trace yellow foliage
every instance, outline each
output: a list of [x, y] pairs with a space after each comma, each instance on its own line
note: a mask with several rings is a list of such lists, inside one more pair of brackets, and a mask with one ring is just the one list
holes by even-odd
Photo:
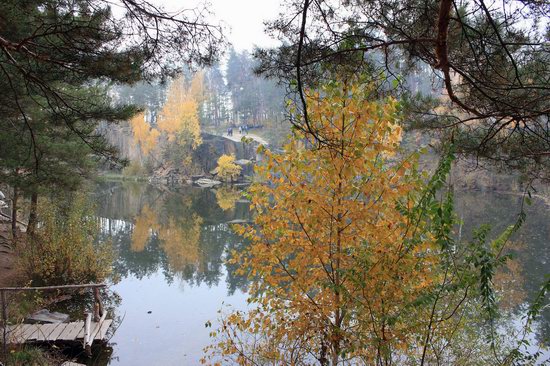
[[112, 244], [108, 241], [97, 244], [95, 242], [100, 230], [99, 223], [93, 215], [93, 209], [90, 203], [83, 194], [77, 194], [71, 201], [70, 206], [58, 207], [51, 200], [44, 198], [39, 205], [39, 216], [40, 224], [37, 229], [34, 237], [21, 252], [19, 259], [21, 264], [32, 284], [38, 286], [75, 284], [97, 282], [103, 282], [111, 273], [113, 258]]
[[[280, 155], [264, 149], [264, 163], [256, 169], [261, 182], [251, 186], [252, 207], [257, 214], [252, 226], [239, 227], [237, 231], [252, 243], [248, 250], [234, 254], [232, 262], [241, 266], [240, 275], [248, 274], [250, 281], [250, 300], [257, 307], [247, 314], [236, 313], [222, 320], [221, 341], [210, 349], [224, 359], [241, 364], [313, 364], [312, 357], [326, 357], [330, 365], [341, 364], [344, 355], [350, 364], [373, 364], [395, 352], [415, 358], [419, 348], [410, 347], [423, 338], [424, 326], [429, 322], [428, 309], [411, 307], [413, 303], [434, 289], [443, 276], [438, 270], [438, 248], [423, 219], [415, 221], [408, 212], [419, 202], [424, 185], [416, 169], [416, 157], [398, 155], [402, 133], [396, 100], [369, 101], [367, 86], [343, 84], [312, 95], [308, 102], [310, 122], [326, 143], [319, 148], [307, 149], [316, 145], [310, 135], [296, 134]], [[218, 166], [231, 163], [229, 157], [223, 157]], [[253, 340], [244, 343], [246, 336]]]
[[158, 141], [158, 138], [160, 134], [158, 130], [151, 128], [149, 124], [145, 121], [145, 117], [144, 113], [139, 113], [133, 117], [130, 121], [130, 125], [132, 129], [134, 139], [134, 143], [139, 145], [144, 155], [147, 156], [155, 147]]
[[186, 135], [190, 137], [192, 149], [198, 147], [202, 142], [198, 111], [198, 102], [190, 91], [185, 88], [183, 77], [177, 77], [171, 84], [167, 92], [167, 99], [159, 116], [158, 126], [159, 130], [167, 134], [169, 140], [174, 141], [177, 136]]
[[144, 140], [148, 134], [149, 129], [149, 125], [145, 121], [145, 117], [144, 113], [138, 113], [129, 122], [132, 129], [133, 134], [135, 142], [140, 142]]
[[161, 133], [157, 130], [158, 129], [152, 128], [146, 138], [142, 143], [142, 150], [145, 155], [149, 155], [149, 154], [156, 146], [157, 145], [160, 134]]
[[135, 219], [132, 235], [131, 250], [135, 252], [140, 252], [145, 249], [149, 240], [153, 234], [157, 234], [161, 243], [160, 245], [166, 255], [171, 269], [176, 272], [184, 270], [186, 265], [197, 265], [201, 257], [199, 246], [201, 231], [203, 221], [200, 216], [193, 214], [188, 218], [169, 216], [165, 222], [161, 222], [158, 217], [159, 213], [146, 204], [142, 208], [140, 213]]
[[234, 163], [235, 161], [235, 155], [222, 155], [218, 160], [216, 169], [215, 170], [219, 178], [226, 180], [233, 180], [238, 177], [241, 172], [242, 168], [238, 165]]
[[182, 76], [173, 80], [167, 91], [167, 98], [159, 114], [157, 122], [157, 128], [153, 128], [146, 122], [144, 112], [135, 116], [129, 121], [133, 134], [134, 142], [140, 149], [144, 156], [152, 155], [160, 141], [164, 159], [172, 160], [187, 166], [191, 165], [191, 151], [196, 148], [202, 143], [201, 130], [199, 119], [199, 108], [205, 97], [203, 72], [198, 72], [187, 87]]

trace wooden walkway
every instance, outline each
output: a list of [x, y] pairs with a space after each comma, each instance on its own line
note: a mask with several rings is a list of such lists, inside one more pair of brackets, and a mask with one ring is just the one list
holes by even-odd
[[[112, 323], [112, 319], [106, 319], [107, 313], [103, 307], [101, 296], [99, 289], [107, 286], [104, 284], [95, 284], [83, 284], [35, 287], [1, 287], [0, 290], [2, 328], [0, 328], [0, 332], [2, 336], [2, 346], [4, 354], [7, 353], [7, 344], [21, 344], [29, 342], [46, 342], [50, 343], [57, 342], [72, 342], [76, 341], [82, 343], [84, 349], [89, 356], [91, 356], [91, 347], [94, 341], [105, 340], [107, 331]], [[7, 292], [65, 290], [75, 289], [91, 288], [93, 291], [94, 303], [92, 312], [87, 314], [85, 321], [80, 321], [68, 323], [30, 324], [7, 325], [8, 317], [8, 304], [6, 296]]]
[[[7, 326], [8, 339], [8, 343], [17, 344], [31, 342], [37, 342], [76, 341], [83, 342], [86, 334], [85, 321], [77, 321], [79, 322], [47, 324], [23, 324]], [[97, 322], [91, 322], [90, 330], [90, 334], [94, 336], [93, 340], [105, 340], [107, 331], [112, 323], [112, 319], [104, 319], [103, 321]]]

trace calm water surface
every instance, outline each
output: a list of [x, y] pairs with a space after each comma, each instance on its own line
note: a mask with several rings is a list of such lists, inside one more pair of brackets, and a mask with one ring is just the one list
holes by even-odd
[[[235, 189], [212, 190], [187, 187], [173, 190], [164, 189], [141, 183], [100, 183], [96, 188], [97, 215], [102, 227], [102, 239], [112, 241], [117, 254], [115, 272], [120, 281], [111, 288], [120, 297], [114, 314], [122, 321], [111, 340], [112, 353], [102, 355], [100, 360], [93, 360], [90, 364], [107, 365], [198, 365], [202, 350], [209, 342], [210, 328], [204, 327], [207, 321], [215, 322], [218, 310], [226, 303], [243, 310], [246, 306], [245, 280], [234, 274], [234, 268], [229, 268], [223, 263], [233, 249], [241, 250], [247, 245], [229, 229], [228, 223], [237, 220], [251, 220], [248, 204]], [[543, 201], [536, 201], [528, 209], [528, 220], [512, 244], [515, 260], [499, 281], [511, 292], [506, 305], [512, 315], [510, 322], [518, 321], [525, 312], [525, 301], [536, 293], [545, 273], [549, 273], [550, 209]], [[483, 223], [493, 224], [495, 234], [512, 223], [520, 207], [520, 197], [512, 195], [482, 192], [457, 192], [456, 209], [464, 223], [461, 230], [463, 238], [467, 239], [473, 229]], [[537, 323], [535, 338], [544, 342], [550, 337], [550, 311], [545, 311], [543, 320]]]
[[[115, 265], [115, 273], [120, 281], [111, 288], [120, 298], [115, 314], [122, 320], [111, 341], [112, 353], [108, 365], [196, 365], [201, 357], [203, 348], [208, 344], [210, 328], [204, 327], [207, 321], [215, 322], [218, 311], [224, 302], [243, 309], [246, 303], [242, 289], [245, 283], [243, 279], [233, 275], [233, 270], [223, 263], [229, 252], [242, 246], [242, 240], [232, 233], [227, 223], [236, 220], [250, 220], [248, 203], [241, 199], [238, 191], [226, 189], [218, 192], [190, 187], [177, 190], [163, 190], [144, 184], [101, 183], [97, 188], [96, 193], [98, 210], [97, 214], [101, 222], [103, 240], [111, 239], [118, 255]], [[96, 364], [106, 364], [104, 359]]]

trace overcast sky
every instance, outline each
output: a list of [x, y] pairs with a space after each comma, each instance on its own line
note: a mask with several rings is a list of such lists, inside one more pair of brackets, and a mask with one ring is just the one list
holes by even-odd
[[[277, 43], [265, 34], [263, 21], [275, 19], [280, 12], [280, 8], [282, 0], [210, 0], [215, 18], [229, 27], [230, 32], [226, 35], [230, 42], [239, 50], [247, 49], [250, 50], [254, 45], [265, 46], [275, 46]], [[155, 4], [161, 4], [167, 10], [173, 11], [185, 8], [192, 8], [196, 4], [205, 4], [204, 0], [155, 0]]]
[[227, 36], [237, 49], [251, 49], [253, 45], [268, 46], [273, 46], [277, 43], [264, 33], [263, 21], [275, 19], [280, 12], [280, 6], [281, 0], [211, 0], [216, 17], [227, 24], [231, 29], [231, 33]]

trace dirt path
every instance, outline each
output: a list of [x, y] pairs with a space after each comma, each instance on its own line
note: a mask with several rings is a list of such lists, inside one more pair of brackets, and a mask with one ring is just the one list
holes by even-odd
[[228, 137], [227, 133], [225, 133], [221, 136], [231, 140], [233, 141], [240, 142], [243, 136], [249, 138], [250, 138], [259, 143], [265, 146], [268, 146], [269, 144], [265, 139], [259, 136], [252, 134], [239, 134], [238, 131], [234, 131], [232, 135]]

